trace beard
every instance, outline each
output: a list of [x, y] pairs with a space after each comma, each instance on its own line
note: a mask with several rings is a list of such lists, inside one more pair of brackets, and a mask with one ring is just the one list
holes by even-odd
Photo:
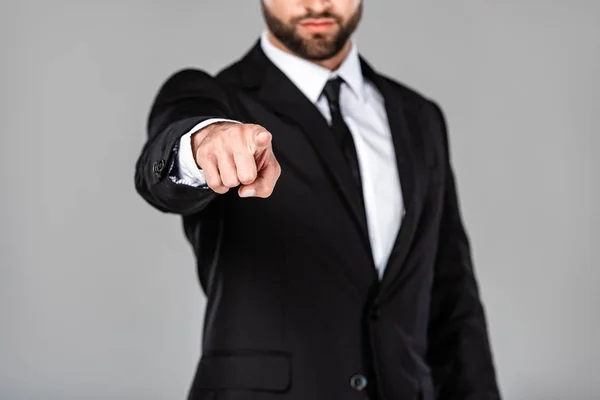
[[[292, 52], [301, 57], [310, 61], [321, 61], [329, 59], [338, 54], [344, 47], [346, 43], [357, 27], [362, 15], [362, 9], [363, 7], [362, 2], [354, 13], [345, 24], [341, 17], [328, 11], [319, 14], [309, 13], [301, 17], [294, 18], [288, 24], [279, 19], [269, 11], [263, 2], [261, 2], [263, 14], [267, 26], [274, 36], [287, 48]], [[333, 35], [318, 34], [313, 34], [308, 38], [302, 37], [297, 30], [297, 25], [306, 18], [333, 18], [339, 27], [338, 31]]]

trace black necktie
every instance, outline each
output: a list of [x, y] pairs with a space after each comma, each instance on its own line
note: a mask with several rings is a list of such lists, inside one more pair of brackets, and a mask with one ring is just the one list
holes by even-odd
[[323, 89], [323, 93], [328, 100], [331, 117], [331, 128], [337, 141], [341, 148], [345, 158], [348, 163], [362, 199], [362, 185], [358, 157], [351, 133], [344, 121], [341, 114], [339, 101], [341, 84], [344, 82], [342, 78], [336, 77], [328, 81]]

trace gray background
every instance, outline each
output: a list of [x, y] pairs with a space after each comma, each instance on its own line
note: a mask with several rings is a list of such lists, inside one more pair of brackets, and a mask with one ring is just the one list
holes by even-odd
[[[198, 358], [204, 300], [197, 283], [191, 251], [184, 239], [178, 218], [153, 211], [133, 190], [134, 163], [143, 143], [146, 114], [157, 88], [170, 73], [185, 66], [199, 66], [213, 72], [250, 48], [263, 26], [257, 0], [181, 1], [154, 0], [94, 1], [30, 1], [0, 2], [1, 85], [0, 322], [0, 399], [184, 399]], [[377, 68], [439, 101], [447, 114], [464, 216], [473, 244], [474, 257], [488, 315], [501, 386], [506, 399], [600, 399], [598, 364], [600, 358], [599, 275], [597, 253], [600, 231], [598, 159], [594, 155], [600, 144], [600, 3], [596, 0], [461, 0], [369, 0], [358, 38], [360, 50]]]

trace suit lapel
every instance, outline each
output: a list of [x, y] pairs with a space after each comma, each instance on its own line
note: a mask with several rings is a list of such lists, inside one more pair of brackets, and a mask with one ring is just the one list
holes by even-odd
[[384, 295], [402, 275], [403, 265], [408, 255], [416, 230], [423, 206], [423, 202], [419, 201], [426, 188], [426, 175], [420, 173], [419, 144], [417, 140], [419, 127], [415, 124], [414, 116], [410, 115], [397, 88], [393, 87], [391, 83], [374, 71], [370, 65], [361, 58], [361, 64], [365, 77], [371, 81], [378, 89], [384, 98], [385, 108], [394, 146], [398, 171], [400, 179], [405, 210], [405, 214], [402, 220], [381, 281], [381, 290]]
[[[335, 141], [326, 120], [314, 104], [276, 67], [272, 64], [257, 44], [250, 54], [253, 73], [246, 79], [255, 83], [259, 79], [259, 97], [264, 104], [275, 113], [282, 118], [290, 120], [301, 129], [311, 144], [314, 150], [325, 167], [329, 176], [362, 235], [369, 252], [371, 252], [365, 215], [361, 205], [360, 194], [355, 185], [349, 168], [344, 158], [340, 148]], [[262, 77], [257, 78], [256, 71], [262, 71]]]

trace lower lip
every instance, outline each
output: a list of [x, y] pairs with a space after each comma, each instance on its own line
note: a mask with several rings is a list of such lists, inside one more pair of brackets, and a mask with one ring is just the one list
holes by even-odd
[[329, 31], [335, 25], [332, 23], [305, 23], [300, 25], [307, 30], [314, 33], [321, 33]]

